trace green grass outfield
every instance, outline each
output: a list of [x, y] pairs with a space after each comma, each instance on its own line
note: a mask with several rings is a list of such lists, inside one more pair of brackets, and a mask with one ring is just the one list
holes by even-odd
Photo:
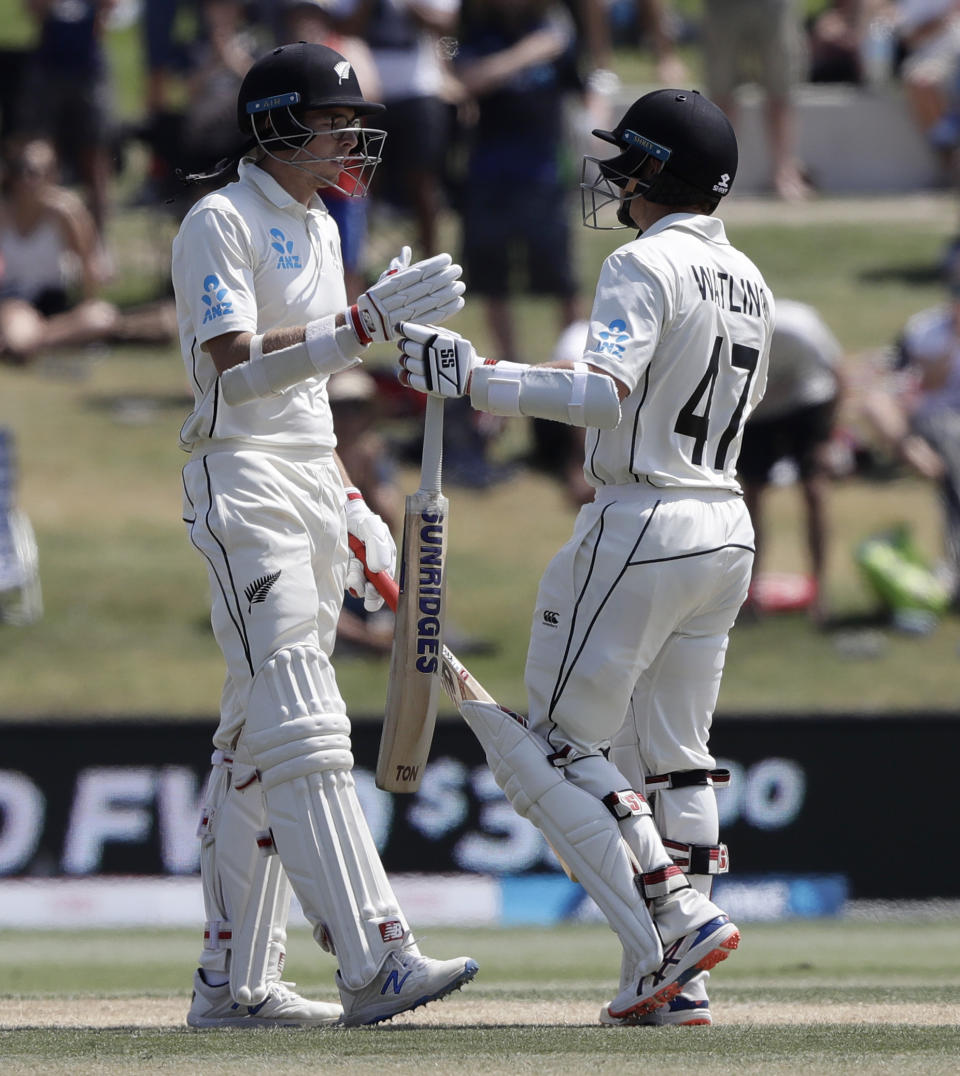
[[[291, 1072], [484, 1073], [579, 1073], [670, 1066], [720, 1073], [915, 1073], [927, 1076], [960, 1072], [960, 968], [956, 959], [960, 920], [875, 922], [846, 920], [746, 925], [741, 949], [713, 973], [711, 994], [716, 1023], [711, 1028], [607, 1029], [595, 1024], [600, 1005], [610, 997], [618, 963], [616, 939], [605, 927], [586, 925], [545, 929], [430, 931], [423, 948], [439, 958], [467, 951], [480, 962], [479, 977], [459, 994], [378, 1028], [328, 1031], [190, 1031], [183, 1022], [197, 937], [185, 932], [0, 933], [0, 1073], [286, 1073]], [[287, 972], [307, 995], [334, 1000], [332, 959], [316, 951], [304, 930], [291, 936]]]
[[[42, 714], [54, 717], [146, 715], [214, 716], [222, 684], [223, 662], [210, 632], [206, 574], [180, 523], [180, 470], [186, 458], [177, 446], [177, 431], [189, 408], [182, 359], [174, 347], [83, 352], [22, 370], [0, 365], [0, 421], [16, 434], [22, 470], [21, 500], [37, 532], [46, 612], [41, 622], [27, 627], [0, 626], [0, 722]], [[815, 632], [803, 615], [781, 617], [733, 631], [719, 712], [943, 709], [956, 707], [960, 617], [947, 616], [932, 635], [918, 639], [864, 625], [875, 604], [853, 564], [853, 548], [866, 535], [907, 519], [928, 556], [940, 553], [940, 509], [932, 486], [904, 473], [882, 482], [853, 478], [837, 481], [832, 489], [829, 594], [835, 615], [853, 625], [830, 632]], [[730, 234], [762, 266], [776, 294], [815, 303], [849, 352], [853, 374], [864, 374], [856, 356], [891, 342], [909, 315], [943, 297], [934, 269], [956, 222], [956, 206], [944, 195], [896, 198], [824, 200], [800, 207], [734, 197], [724, 211]], [[496, 643], [495, 654], [465, 658], [482, 683], [504, 704], [524, 710], [522, 671], [537, 583], [546, 561], [570, 534], [574, 516], [557, 486], [541, 476], [522, 471], [511, 481], [481, 492], [451, 486], [449, 601], [451, 622], [465, 632]], [[122, 213], [115, 221], [120, 286], [130, 292], [163, 282], [172, 224], [140, 211]], [[804, 570], [803, 525], [797, 489], [789, 486], [771, 492], [766, 568], [784, 571]], [[352, 716], [382, 713], [388, 662], [337, 659], [338, 676]], [[532, 361], [548, 358], [556, 333], [554, 308], [527, 298], [517, 304], [520, 333]], [[626, 236], [577, 228], [579, 267], [586, 291], [591, 291], [603, 256]], [[490, 342], [481, 304], [469, 301], [455, 325], [485, 350]], [[525, 425], [514, 422], [496, 450], [507, 457], [525, 448]], [[407, 466], [399, 477], [404, 492], [417, 488], [417, 473]], [[392, 364], [392, 351], [385, 347], [372, 361]], [[396, 224], [382, 240], [400, 243]], [[410, 436], [410, 430], [389, 428], [391, 436]]]

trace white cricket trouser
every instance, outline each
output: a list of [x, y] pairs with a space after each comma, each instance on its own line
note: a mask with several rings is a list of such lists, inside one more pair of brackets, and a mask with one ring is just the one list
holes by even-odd
[[323, 679], [330, 708], [345, 713], [328, 657], [333, 650], [345, 583], [348, 553], [342, 480], [332, 455], [215, 450], [195, 453], [184, 469], [184, 515], [191, 541], [207, 561], [211, 589], [212, 627], [227, 664], [220, 723], [213, 741], [221, 749], [231, 749], [242, 726], [253, 677], [262, 664], [279, 650], [302, 645], [318, 649], [325, 664]]
[[606, 746], [626, 721], [633, 721], [638, 750], [648, 773], [714, 767], [707, 740], [720, 685], [729, 631], [746, 596], [753, 560], [753, 528], [742, 498], [727, 491], [660, 489], [637, 485], [601, 488], [594, 502], [580, 509], [573, 535], [546, 568], [537, 597], [526, 668], [530, 725], [558, 749], [569, 742], [578, 752], [593, 753]]

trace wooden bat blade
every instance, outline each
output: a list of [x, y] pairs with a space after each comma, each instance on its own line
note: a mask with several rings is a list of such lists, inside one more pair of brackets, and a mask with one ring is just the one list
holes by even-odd
[[[461, 703], [468, 700], [486, 702], [499, 705], [493, 697], [447, 647], [443, 645], [441, 678], [444, 689], [459, 710]], [[399, 595], [397, 582], [386, 572], [372, 573], [367, 567], [362, 543], [352, 535], [348, 537], [351, 550], [364, 565], [367, 577], [374, 585], [389, 607], [396, 612]], [[565, 872], [573, 882], [578, 880], [565, 860], [553, 849]], [[514, 718], [526, 724], [525, 720], [513, 713]]]
[[413, 793], [418, 789], [432, 742], [441, 689], [439, 677], [442, 661], [442, 624], [444, 608], [448, 502], [442, 494], [421, 491], [407, 498], [401, 552], [399, 593], [382, 734], [376, 772], [377, 787], [399, 793]]
[[[468, 700], [483, 701], [495, 703], [495, 699], [489, 693], [450, 650], [445, 644], [441, 650], [442, 663], [441, 680], [444, 690], [458, 708], [460, 702]], [[397, 582], [386, 572], [374, 573], [367, 571], [367, 577], [383, 597], [389, 608], [396, 612], [399, 598], [399, 588]], [[349, 537], [350, 547], [354, 554], [366, 566], [364, 548], [361, 542], [352, 535]]]

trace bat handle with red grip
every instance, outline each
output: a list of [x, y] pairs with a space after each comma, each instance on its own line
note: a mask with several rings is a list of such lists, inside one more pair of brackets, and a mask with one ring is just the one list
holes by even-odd
[[396, 612], [399, 594], [398, 584], [388, 572], [384, 571], [373, 573], [367, 566], [364, 543], [355, 535], [351, 534], [347, 537], [352, 554], [363, 564], [367, 579], [373, 584], [388, 606], [392, 611]]

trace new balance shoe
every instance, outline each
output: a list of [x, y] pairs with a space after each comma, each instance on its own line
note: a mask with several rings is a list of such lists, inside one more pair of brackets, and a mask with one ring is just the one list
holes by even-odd
[[641, 1017], [653, 1012], [680, 994], [684, 985], [699, 972], [712, 969], [739, 946], [740, 932], [725, 914], [715, 917], [692, 932], [679, 938], [665, 949], [662, 963], [654, 972], [642, 977], [636, 987], [631, 986], [623, 990], [606, 1007], [607, 1014], [615, 1020], [630, 1016]]
[[294, 1028], [332, 1027], [339, 1024], [344, 1013], [340, 1005], [310, 1001], [292, 991], [294, 984], [277, 981], [271, 984], [265, 1000], [254, 1006], [241, 1005], [233, 1000], [228, 985], [210, 986], [203, 977], [202, 971], [198, 969], [194, 976], [192, 1001], [187, 1017], [188, 1026], [199, 1028], [226, 1027], [249, 1028], [275, 1027]]
[[600, 1015], [600, 1023], [607, 1026], [706, 1026], [712, 1023], [709, 1000], [693, 1000], [681, 994], [646, 1015], [633, 1015], [617, 1018], [611, 1015], [607, 1006], [602, 1009]]
[[348, 989], [337, 972], [337, 980], [344, 1009], [343, 1024], [349, 1027], [378, 1023], [443, 997], [460, 988], [477, 974], [478, 966], [472, 959], [467, 958], [439, 961], [420, 955], [398, 951], [390, 954], [376, 977], [366, 986], [355, 991]]

